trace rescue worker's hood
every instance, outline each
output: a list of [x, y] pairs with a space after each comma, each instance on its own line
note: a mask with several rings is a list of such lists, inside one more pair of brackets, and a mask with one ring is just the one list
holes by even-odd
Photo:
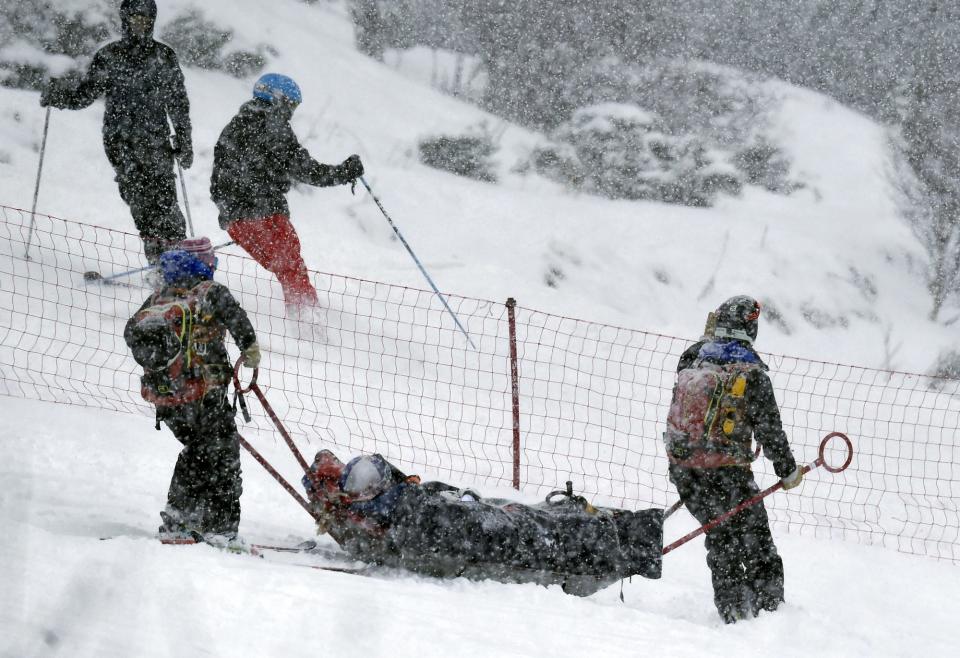
[[[120, 14], [123, 40], [134, 42], [148, 42], [152, 40], [154, 31], [157, 14], [157, 6], [154, 0], [123, 0], [120, 9]], [[135, 16], [145, 16], [151, 19], [150, 27], [143, 35], [134, 35], [130, 27], [130, 17]]]

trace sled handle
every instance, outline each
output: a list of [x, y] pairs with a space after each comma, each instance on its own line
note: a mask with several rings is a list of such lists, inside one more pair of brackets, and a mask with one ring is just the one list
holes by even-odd
[[234, 384], [239, 397], [251, 391], [258, 399], [284, 440], [305, 473], [309, 473], [309, 466], [278, 416], [269, 403], [261, 388], [257, 385], [257, 379], [259, 368], [255, 368], [250, 382], [246, 388], [241, 387], [239, 376], [239, 371], [243, 361], [243, 357], [239, 357], [235, 365], [233, 378]]
[[[846, 469], [852, 461], [853, 455], [852, 441], [844, 434], [839, 432], [831, 432], [822, 439], [819, 447], [817, 459], [810, 464], [800, 466], [803, 475], [821, 466], [831, 473], [838, 473]], [[665, 555], [700, 535], [711, 530], [728, 519], [773, 493], [783, 488], [782, 480], [754, 496], [663, 548], [662, 555]], [[826, 463], [825, 452], [828, 443], [835, 438], [842, 438], [847, 450], [847, 456], [843, 463], [837, 467]]]
[[259, 368], [254, 368], [250, 382], [246, 388], [243, 388], [240, 381], [240, 369], [244, 360], [242, 356], [237, 361], [234, 367], [233, 378], [234, 386], [237, 392], [242, 395], [251, 392], [256, 387], [259, 370]]
[[[819, 466], [823, 466], [829, 473], [838, 473], [846, 470], [852, 462], [853, 456], [853, 448], [851, 440], [844, 434], [840, 432], [831, 432], [824, 437], [820, 444], [818, 452], [818, 457], [814, 462], [812, 467], [806, 470], [811, 470]], [[840, 466], [833, 466], [826, 461], [825, 452], [828, 443], [835, 438], [840, 438], [844, 443], [846, 448], [847, 454], [846, 458]]]

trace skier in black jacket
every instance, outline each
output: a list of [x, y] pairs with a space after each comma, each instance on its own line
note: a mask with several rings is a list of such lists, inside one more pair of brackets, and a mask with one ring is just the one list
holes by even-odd
[[240, 518], [241, 475], [238, 437], [233, 408], [226, 396], [232, 370], [224, 339], [228, 330], [242, 353], [246, 367], [256, 368], [261, 357], [253, 328], [244, 310], [226, 287], [212, 280], [216, 259], [208, 238], [185, 239], [179, 249], [163, 252], [158, 261], [166, 286], [151, 295], [125, 326], [124, 339], [144, 371], [141, 394], [156, 406], [158, 430], [162, 420], [183, 445], [169, 488], [167, 505], [162, 516], [161, 535], [193, 532], [225, 542], [235, 540]]
[[211, 196], [220, 211], [219, 221], [222, 228], [259, 263], [278, 278], [282, 288], [289, 317], [300, 318], [318, 303], [317, 294], [311, 282], [302, 256], [299, 238], [289, 218], [289, 209], [285, 196], [294, 181], [322, 187], [351, 183], [364, 173], [359, 156], [353, 155], [337, 166], [318, 163], [299, 142], [289, 123], [293, 113], [302, 100], [301, 90], [288, 76], [271, 73], [262, 76], [254, 86], [253, 99], [245, 103], [221, 133], [214, 151], [214, 165], [211, 183]]
[[[751, 345], [757, 334], [760, 306], [754, 299], [739, 295], [724, 302], [708, 321], [706, 337], [685, 350], [677, 367], [678, 375], [664, 436], [671, 479], [690, 513], [703, 525], [760, 492], [751, 470], [751, 438], [760, 446], [787, 490], [800, 484], [803, 475], [795, 460], [786, 437], [767, 368]], [[782, 562], [773, 541], [766, 512], [762, 500], [706, 533], [707, 562], [711, 570], [715, 605], [726, 623], [757, 615], [760, 610], [775, 610], [784, 599], [784, 575]]]
[[[189, 105], [182, 72], [174, 50], [152, 38], [157, 9], [154, 0], [122, 0], [120, 11], [123, 32], [122, 38], [103, 47], [95, 54], [88, 70], [77, 86], [59, 78], [51, 80], [41, 97], [41, 105], [65, 109], [84, 109], [103, 95], [106, 100], [103, 128], [103, 142], [107, 157], [114, 169], [121, 196], [128, 206], [143, 241], [146, 258], [153, 265], [165, 247], [174, 245], [186, 236], [184, 218], [177, 204], [176, 184], [173, 171], [175, 155], [183, 168], [190, 168], [193, 159]], [[172, 146], [168, 116], [175, 131]]]

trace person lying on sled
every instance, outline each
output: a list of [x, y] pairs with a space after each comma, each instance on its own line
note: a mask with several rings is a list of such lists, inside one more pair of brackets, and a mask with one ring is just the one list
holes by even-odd
[[661, 572], [663, 509], [633, 511], [595, 507], [569, 489], [565, 492], [553, 492], [543, 504], [529, 505], [503, 499], [484, 498], [475, 492], [440, 482], [421, 482], [419, 477], [406, 475], [378, 454], [358, 456], [344, 464], [329, 450], [321, 450], [302, 481], [322, 533], [328, 533], [353, 558], [439, 577], [488, 578], [508, 582], [537, 582], [543, 584], [561, 584], [568, 593], [587, 595], [632, 574], [659, 579]]

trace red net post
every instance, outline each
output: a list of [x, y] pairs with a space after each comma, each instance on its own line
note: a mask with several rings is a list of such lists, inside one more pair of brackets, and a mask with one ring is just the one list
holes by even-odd
[[511, 384], [513, 453], [513, 486], [516, 490], [520, 490], [520, 414], [519, 391], [519, 372], [517, 354], [516, 331], [516, 317], [515, 310], [517, 301], [513, 298], [508, 298], [506, 305], [508, 312], [510, 351], [510, 364]]

